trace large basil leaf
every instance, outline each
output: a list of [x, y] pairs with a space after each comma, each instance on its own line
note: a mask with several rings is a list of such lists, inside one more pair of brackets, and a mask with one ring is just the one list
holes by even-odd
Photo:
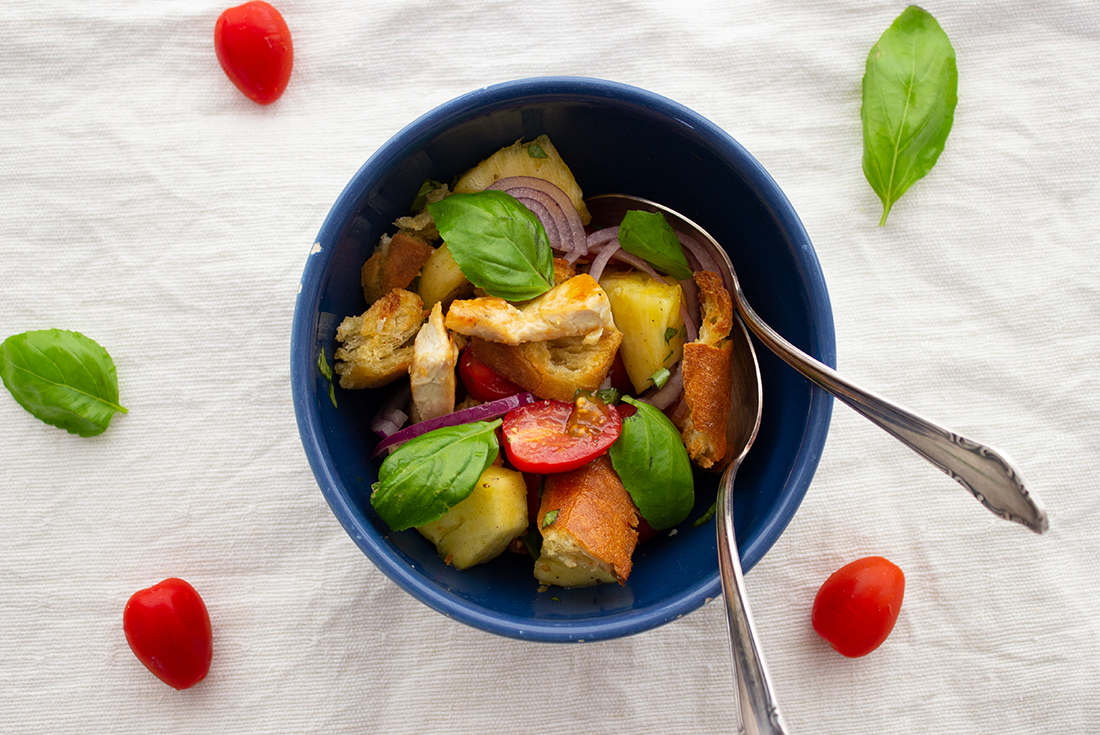
[[506, 192], [489, 190], [473, 193], [453, 195], [427, 206], [454, 260], [468, 280], [491, 295], [514, 301], [530, 300], [553, 287], [553, 254], [543, 225], [531, 211]]
[[943, 150], [952, 125], [957, 101], [957, 72], [955, 52], [947, 36], [933, 16], [916, 6], [910, 6], [900, 15], [872, 48], [867, 60], [863, 84], [861, 115], [864, 141], [863, 168], [866, 177], [885, 207], [879, 225], [884, 225], [893, 204], [917, 181], [931, 170]]
[[612, 464], [643, 518], [656, 530], [669, 528], [683, 521], [691, 511], [694, 503], [694, 487], [691, 463], [678, 431], [669, 419], [659, 409], [625, 395], [622, 399], [637, 408], [637, 413], [624, 420], [620, 436], [607, 452]]
[[383, 461], [379, 471], [379, 479], [372, 487], [371, 504], [382, 519], [396, 532], [438, 520], [452, 507], [470, 495], [482, 473], [496, 460], [500, 449], [495, 430], [502, 424], [501, 418], [490, 422], [476, 422], [433, 430], [403, 444]]
[[661, 213], [630, 210], [625, 215], [620, 225], [618, 236], [619, 243], [622, 249], [647, 261], [657, 270], [679, 280], [691, 279], [692, 273], [675, 232]]
[[0, 346], [0, 377], [17, 402], [33, 415], [44, 422], [81, 436], [96, 436], [105, 430], [114, 414], [128, 412], [119, 403], [119, 392], [115, 365], [106, 350], [93, 340], [77, 332], [52, 329], [26, 332], [8, 337]]

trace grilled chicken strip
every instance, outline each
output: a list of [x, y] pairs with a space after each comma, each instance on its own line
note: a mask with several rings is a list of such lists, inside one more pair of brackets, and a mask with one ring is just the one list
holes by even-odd
[[593, 278], [585, 273], [567, 280], [518, 308], [501, 298], [488, 296], [456, 301], [451, 304], [446, 319], [446, 327], [461, 334], [513, 346], [528, 342], [540, 342], [567, 337], [584, 337], [585, 344], [593, 344], [598, 341], [606, 329], [614, 327], [610, 304], [606, 295]]
[[414, 341], [412, 362], [410, 370], [410, 381], [414, 420], [421, 421], [449, 414], [454, 410], [456, 387], [455, 368], [459, 353], [452, 337], [444, 325], [441, 304], [436, 302], [428, 319], [421, 327]]

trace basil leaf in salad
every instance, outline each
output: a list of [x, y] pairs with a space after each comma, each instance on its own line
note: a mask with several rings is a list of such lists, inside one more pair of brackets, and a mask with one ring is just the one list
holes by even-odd
[[661, 213], [630, 210], [625, 215], [620, 225], [618, 239], [622, 249], [645, 260], [657, 270], [671, 276], [677, 280], [684, 280], [692, 277], [692, 273], [681, 245], [673, 229]]
[[334, 408], [338, 408], [337, 401], [335, 395], [335, 387], [333, 371], [326, 357], [323, 345], [319, 351], [318, 360], [318, 368], [321, 375], [328, 381], [328, 394]]
[[378, 480], [372, 487], [371, 504], [380, 517], [396, 532], [436, 521], [450, 509], [470, 495], [482, 473], [497, 459], [499, 448], [496, 430], [502, 423], [501, 418], [490, 422], [477, 422], [436, 429], [406, 442], [387, 457], [379, 469]]
[[128, 412], [119, 402], [119, 392], [115, 364], [106, 350], [92, 339], [74, 331], [52, 329], [26, 332], [8, 337], [0, 346], [0, 377], [17, 402], [32, 415], [46, 423], [84, 437], [99, 435], [105, 431], [114, 414]]
[[864, 150], [862, 162], [865, 177], [884, 204], [880, 225], [884, 225], [894, 203], [917, 181], [926, 175], [939, 159], [952, 126], [957, 100], [958, 77], [955, 52], [947, 36], [933, 16], [917, 6], [909, 6], [894, 22], [870, 51], [863, 80], [861, 116], [863, 127]]
[[691, 463], [678, 431], [669, 419], [656, 407], [624, 395], [622, 399], [637, 408], [637, 413], [623, 420], [621, 435], [607, 451], [612, 465], [643, 518], [656, 530], [668, 529], [686, 519], [694, 504], [694, 487]]
[[489, 294], [511, 301], [529, 300], [553, 287], [553, 254], [543, 225], [530, 210], [509, 194], [500, 191], [489, 190], [467, 194], [455, 194], [426, 206], [457, 265], [469, 281]]

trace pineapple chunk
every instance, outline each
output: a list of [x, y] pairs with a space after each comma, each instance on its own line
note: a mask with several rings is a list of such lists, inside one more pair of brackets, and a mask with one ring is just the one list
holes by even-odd
[[473, 287], [452, 257], [445, 243], [433, 251], [421, 268], [417, 291], [422, 300], [425, 309], [429, 310], [437, 303], [441, 303], [445, 309], [456, 298], [468, 296], [473, 293]]
[[567, 194], [576, 208], [584, 225], [592, 219], [583, 199], [583, 194], [572, 173], [546, 135], [542, 135], [528, 143], [517, 142], [511, 146], [503, 148], [464, 174], [455, 185], [454, 193], [470, 193], [482, 190], [502, 178], [514, 176], [530, 176], [551, 182]]
[[439, 555], [451, 565], [460, 570], [491, 560], [502, 553], [512, 540], [524, 532], [528, 526], [527, 489], [522, 473], [497, 466], [490, 466], [480, 477], [471, 495], [453, 507], [440, 520], [418, 527], [419, 532], [435, 544]]
[[604, 274], [598, 283], [608, 296], [615, 324], [623, 334], [620, 350], [627, 373], [635, 389], [639, 394], [653, 385], [651, 378], [661, 367], [671, 369], [682, 357], [685, 338], [684, 323], [680, 307], [682, 294], [680, 285], [663, 283], [640, 271], [621, 272], [613, 271]]

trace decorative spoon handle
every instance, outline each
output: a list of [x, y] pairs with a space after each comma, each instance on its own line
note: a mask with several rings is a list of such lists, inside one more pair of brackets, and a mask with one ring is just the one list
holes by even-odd
[[1043, 504], [1027, 490], [1015, 466], [999, 452], [990, 447], [961, 436], [892, 402], [854, 385], [827, 366], [798, 349], [760, 319], [748, 303], [740, 288], [736, 286], [736, 303], [739, 312], [752, 332], [774, 353], [805, 376], [901, 441], [964, 486], [989, 510], [1002, 518], [1016, 522], [1038, 533], [1048, 530], [1048, 520]]
[[748, 604], [733, 524], [733, 482], [739, 462], [729, 466], [721, 478], [718, 495], [717, 530], [721, 579], [737, 687], [739, 726], [738, 735], [786, 735], [785, 723], [779, 711], [769, 675], [757, 642], [753, 620]]

